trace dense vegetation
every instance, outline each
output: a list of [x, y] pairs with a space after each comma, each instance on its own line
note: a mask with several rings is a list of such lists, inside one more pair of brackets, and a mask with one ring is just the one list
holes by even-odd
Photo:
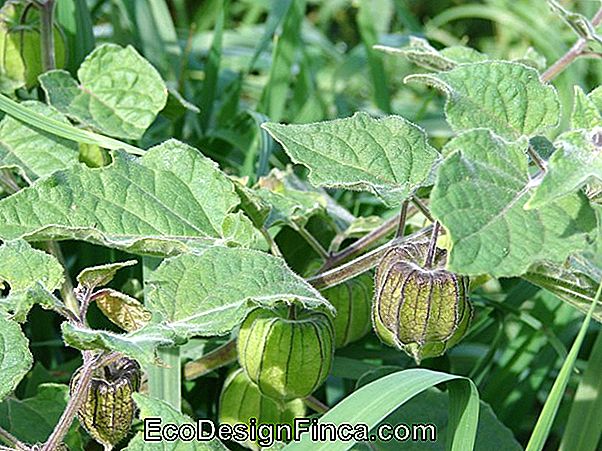
[[602, 434], [602, 300], [602, 87], [602, 4], [598, 1], [484, 0], [480, 1], [338, 0], [8, 0], [0, 5], [0, 449], [224, 449], [258, 448], [258, 439], [152, 443], [143, 441], [143, 418], [159, 417], [179, 425], [203, 418], [223, 422], [292, 423], [294, 418], [319, 418], [319, 423], [365, 423], [372, 433], [380, 423], [435, 423], [436, 441], [356, 441], [274, 443], [273, 449], [467, 449], [596, 451]]

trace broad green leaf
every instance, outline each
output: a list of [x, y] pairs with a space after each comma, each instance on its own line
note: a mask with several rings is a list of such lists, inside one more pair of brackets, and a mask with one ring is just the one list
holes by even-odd
[[[400, 407], [417, 395], [434, 386], [449, 381], [450, 402], [449, 407], [449, 416], [448, 449], [455, 451], [473, 450], [479, 415], [479, 395], [473, 382], [466, 378], [424, 369], [410, 369], [385, 376], [360, 388], [345, 398], [320, 418], [319, 423], [350, 424], [364, 423], [371, 429], [377, 425]], [[347, 450], [353, 446], [354, 442], [332, 441], [320, 443], [312, 442], [310, 435], [306, 433], [301, 436], [301, 441], [291, 443], [283, 449], [287, 451], [317, 451], [326, 450], [330, 451]]]
[[[33, 444], [45, 442], [56, 425], [67, 404], [69, 396], [69, 388], [65, 385], [49, 383], [38, 386], [35, 396], [21, 400], [10, 397], [0, 404], [0, 427], [7, 431], [25, 443]], [[75, 421], [66, 437], [65, 443], [72, 449], [81, 449], [82, 442], [78, 429], [78, 425]]]
[[[18, 168], [25, 178], [30, 182], [40, 177], [46, 176], [58, 170], [70, 167], [77, 163], [79, 152], [77, 143], [47, 133], [19, 121], [9, 116], [5, 116], [0, 123], [0, 168]], [[28, 101], [21, 103], [24, 107], [60, 122], [68, 124], [67, 119], [54, 109], [39, 102]]]
[[448, 143], [448, 158], [440, 165], [437, 175], [437, 181], [431, 194], [431, 211], [449, 232], [452, 244], [448, 264], [450, 270], [469, 275], [490, 274], [497, 277], [516, 276], [525, 273], [532, 264], [545, 260], [559, 262], [564, 261], [569, 254], [583, 249], [586, 244], [586, 234], [595, 227], [595, 214], [584, 197], [576, 195], [567, 196], [544, 207], [536, 210], [525, 210], [524, 206], [534, 190], [529, 175], [525, 140], [509, 143], [485, 130], [475, 130], [462, 134]]
[[558, 124], [560, 114], [558, 97], [554, 87], [542, 83], [536, 70], [522, 64], [502, 61], [489, 61], [469, 64], [463, 64], [449, 71], [432, 74], [410, 75], [405, 81], [419, 81], [435, 87], [446, 93], [448, 97], [445, 108], [447, 120], [455, 131], [482, 127], [490, 129], [502, 137], [513, 140], [522, 136], [531, 136], [542, 132]]
[[77, 280], [79, 284], [88, 288], [89, 289], [93, 289], [97, 287], [101, 287], [106, 285], [112, 281], [118, 271], [124, 268], [135, 265], [137, 264], [137, 260], [129, 260], [127, 261], [107, 264], [86, 268], [79, 273], [77, 277]]
[[120, 334], [108, 331], [96, 330], [74, 325], [68, 322], [63, 322], [61, 326], [64, 341], [69, 346], [82, 350], [99, 350], [116, 351], [136, 360], [144, 366], [149, 365], [165, 365], [156, 355], [157, 348], [179, 344], [174, 331], [167, 326], [150, 324], [137, 331], [125, 334]]
[[268, 123], [262, 125], [284, 148], [293, 161], [305, 165], [310, 169], [309, 179], [314, 185], [369, 191], [377, 195], [388, 204], [395, 205], [400, 203], [416, 189], [425, 183], [432, 168], [439, 158], [437, 151], [428, 144], [424, 131], [417, 126], [398, 116], [388, 116], [377, 120], [364, 113], [357, 113], [349, 118], [303, 125], [287, 125]]
[[42, 251], [32, 248], [27, 242], [20, 240], [5, 242], [0, 248], [0, 284], [6, 283], [10, 289], [8, 296], [0, 299], [0, 309], [10, 314], [12, 318], [18, 321], [24, 321], [30, 309], [35, 303], [39, 303], [46, 307], [52, 307], [61, 302], [50, 293], [60, 287], [64, 279], [64, 270], [56, 258]]
[[137, 331], [127, 334], [118, 334], [63, 324], [63, 335], [68, 345], [87, 350], [101, 349], [119, 351], [145, 364], [159, 363], [155, 353], [156, 347], [180, 344], [192, 336], [210, 336], [226, 334], [241, 322], [249, 311], [258, 304], [269, 306], [281, 301], [298, 302], [310, 308], [324, 308], [333, 310], [331, 305], [312, 287], [288, 268], [283, 260], [258, 251], [240, 248], [210, 247], [197, 254], [184, 254], [165, 260], [145, 281], [148, 287], [145, 307], [154, 314], [151, 322]]
[[[371, 444], [375, 451], [400, 450], [409, 451], [446, 451], [444, 438], [447, 432], [447, 420], [449, 408], [448, 394], [434, 388], [426, 391], [410, 400], [385, 419], [386, 422], [392, 424], [434, 424], [436, 428], [437, 439], [433, 441], [414, 441], [410, 440], [402, 442], [394, 440], [387, 442], [379, 441]], [[519, 451], [523, 449], [514, 437], [511, 430], [501, 423], [489, 405], [480, 401], [479, 419], [474, 450], [479, 451], [491, 451], [491, 443], [495, 443], [497, 448], [504, 451]]]
[[27, 374], [33, 363], [33, 359], [28, 347], [28, 340], [23, 334], [19, 325], [15, 322], [8, 319], [0, 312], [0, 400], [2, 400], [14, 390], [23, 377]]
[[[125, 450], [130, 451], [226, 451], [228, 450], [219, 440], [215, 439], [205, 442], [195, 440], [188, 442], [180, 441], [170, 442], [163, 440], [158, 440], [154, 442], [144, 440], [144, 436], [143, 432], [139, 432], [131, 441]], [[191, 418], [175, 410], [168, 404], [163, 401], [142, 394], [136, 393], [134, 396], [135, 401], [140, 410], [140, 417], [143, 422], [145, 418], [160, 419], [163, 425], [170, 423], [178, 425], [187, 424], [196, 424]]]
[[410, 36], [408, 46], [401, 48], [396, 48], [380, 45], [375, 46], [374, 48], [389, 54], [405, 57], [413, 63], [424, 68], [436, 71], [443, 71], [452, 69], [463, 63], [472, 63], [487, 60], [487, 56], [471, 48], [462, 46], [454, 46], [446, 48], [440, 51], [431, 46], [429, 42], [422, 38], [414, 36]]
[[566, 195], [575, 192], [594, 179], [602, 183], [602, 126], [591, 130], [577, 130], [564, 133], [556, 140], [555, 144], [558, 150], [551, 156], [546, 173], [526, 206], [528, 208], [538, 208]]
[[602, 87], [598, 87], [592, 91], [588, 94], [588, 98], [595, 104], [599, 111], [602, 111]]
[[134, 139], [140, 138], [166, 104], [167, 98], [167, 89], [157, 70], [131, 46], [125, 48], [112, 44], [104, 44], [93, 51], [83, 62], [78, 71], [79, 84], [65, 71], [52, 71], [40, 76], [40, 82], [47, 95], [50, 104], [66, 115], [93, 129], [116, 137]]
[[90, 168], [80, 164], [68, 170], [60, 171], [28, 188], [0, 201], [0, 239], [26, 238], [31, 241], [54, 239], [77, 239], [138, 253], [167, 255], [214, 243], [252, 244], [254, 237], [250, 221], [241, 215], [230, 213], [240, 203], [231, 181], [219, 170], [214, 162], [203, 156], [195, 149], [172, 139], [149, 150], [142, 158], [136, 159], [122, 152], [115, 152], [113, 164], [100, 168]]
[[310, 308], [324, 307], [332, 309], [329, 303], [315, 289], [287, 267], [283, 260], [262, 252], [248, 249], [236, 248], [213, 247], [203, 251], [199, 254], [185, 254], [165, 260], [146, 282], [150, 285], [146, 306], [154, 313], [161, 316], [162, 322], [186, 338], [196, 335], [208, 336], [225, 334], [238, 324], [256, 304], [269, 306], [281, 301], [298, 301]]
[[588, 130], [597, 127], [602, 127], [602, 112], [597, 108], [595, 103], [586, 95], [580, 87], [575, 86], [574, 91], [574, 100], [573, 109], [571, 117], [571, 128], [576, 129], [584, 129]]
[[140, 329], [151, 320], [152, 314], [136, 299], [118, 291], [111, 289], [102, 289], [95, 293], [93, 298], [98, 307], [109, 320], [124, 330], [130, 332]]

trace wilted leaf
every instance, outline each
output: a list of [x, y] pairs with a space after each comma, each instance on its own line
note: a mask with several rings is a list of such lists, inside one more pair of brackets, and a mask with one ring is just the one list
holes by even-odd
[[23, 334], [20, 327], [17, 323], [6, 318], [0, 312], [0, 400], [2, 400], [14, 390], [23, 377], [27, 374], [33, 363], [33, 358], [28, 347], [28, 340]]
[[230, 242], [247, 245], [253, 237], [251, 221], [231, 211], [240, 203], [231, 181], [219, 170], [214, 162], [203, 156], [195, 149], [177, 141], [171, 140], [149, 150], [144, 157], [137, 159], [122, 152], [115, 152], [113, 164], [100, 168], [89, 168], [80, 164], [68, 170], [60, 171], [28, 188], [0, 201], [0, 239], [11, 239], [24, 237], [31, 241], [54, 239], [77, 239], [139, 253], [165, 255], [173, 254], [209, 244]]
[[167, 98], [167, 89], [157, 70], [131, 46], [125, 48], [112, 44], [103, 44], [86, 57], [78, 71], [79, 84], [65, 71], [60, 70], [48, 72], [39, 77], [51, 105], [63, 113], [87, 126], [112, 136], [134, 139], [140, 138], [166, 104]]
[[528, 208], [537, 208], [548, 204], [556, 199], [575, 192], [585, 185], [589, 181], [595, 179], [602, 183], [602, 126], [590, 131], [582, 130], [570, 131], [561, 135], [555, 143], [558, 150], [551, 156], [546, 173], [526, 206]]
[[[77, 163], [79, 152], [77, 143], [50, 134], [37, 129], [6, 115], [0, 123], [0, 168], [18, 168], [27, 180], [32, 181], [40, 177], [46, 176], [56, 171], [70, 167]], [[26, 107], [45, 116], [61, 122], [68, 123], [67, 119], [54, 109], [40, 102], [28, 101], [21, 104]]]
[[[187, 442], [180, 441], [170, 442], [163, 440], [156, 442], [145, 441], [143, 432], [139, 432], [124, 450], [129, 451], [225, 451], [229, 450], [218, 440], [214, 439], [208, 442], [195, 441]], [[187, 424], [194, 424], [193, 420], [189, 417], [176, 411], [169, 405], [163, 401], [149, 397], [149, 396], [137, 393], [134, 396], [135, 401], [140, 410], [140, 419], [150, 418], [161, 419], [163, 425], [170, 423], [178, 425]]]
[[522, 64], [502, 61], [488, 61], [461, 65], [447, 72], [407, 76], [406, 81], [419, 81], [433, 86], [445, 92], [448, 97], [446, 104], [446, 118], [455, 131], [482, 127], [490, 129], [504, 138], [515, 139], [523, 135], [530, 136], [540, 133], [558, 124], [560, 114], [558, 97], [554, 87], [542, 83], [536, 70]]
[[104, 289], [95, 293], [93, 298], [99, 308], [109, 320], [126, 331], [132, 332], [141, 328], [150, 321], [152, 314], [136, 299], [118, 291], [111, 289]]
[[79, 284], [88, 288], [91, 289], [104, 286], [111, 282], [118, 271], [126, 267], [132, 266], [137, 264], [137, 260], [128, 260], [128, 261], [113, 263], [86, 268], [79, 273], [77, 280]]
[[353, 117], [303, 125], [284, 125], [272, 123], [266, 123], [262, 125], [284, 148], [293, 161], [304, 165], [310, 168], [309, 180], [316, 185], [369, 191], [377, 195], [387, 203], [393, 205], [398, 204], [425, 182], [433, 166], [438, 160], [439, 156], [436, 150], [428, 144], [425, 132], [417, 126], [398, 116], [388, 116], [381, 119], [374, 119], [364, 113], [356, 113]]
[[533, 190], [529, 176], [525, 140], [509, 143], [485, 130], [476, 130], [462, 134], [448, 143], [450, 154], [439, 168], [436, 183], [431, 195], [431, 210], [434, 216], [441, 221], [450, 234], [452, 246], [448, 263], [451, 270], [464, 274], [473, 275], [488, 273], [497, 277], [522, 275], [534, 263], [544, 260], [563, 262], [569, 254], [583, 248], [586, 243], [585, 235], [595, 227], [594, 213], [584, 197], [575, 195], [568, 196], [545, 207], [535, 210], [523, 209]]

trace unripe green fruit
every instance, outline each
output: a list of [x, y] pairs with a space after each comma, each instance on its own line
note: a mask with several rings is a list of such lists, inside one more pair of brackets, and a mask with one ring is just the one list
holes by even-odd
[[243, 322], [240, 329], [237, 344], [240, 365], [263, 394], [275, 399], [288, 400], [307, 397], [324, 382], [331, 368], [334, 349], [334, 332], [331, 320], [325, 313], [303, 309], [297, 312], [294, 319], [289, 319], [289, 308], [278, 307], [273, 309], [259, 308], [252, 311]]
[[[257, 424], [288, 424], [293, 425], [295, 418], [303, 418], [306, 414], [306, 409], [304, 403], [301, 399], [295, 399], [284, 403], [276, 401], [263, 395], [242, 369], [238, 369], [227, 377], [220, 396], [219, 411], [219, 422], [233, 425], [239, 423], [250, 424], [251, 417], [255, 419]], [[245, 445], [255, 448], [257, 447], [255, 443], [245, 443]]]
[[423, 268], [428, 248], [428, 242], [419, 243], [409, 243], [390, 249], [385, 255], [378, 266], [375, 278], [375, 298], [373, 306], [373, 322], [375, 331], [382, 341], [389, 345], [397, 347], [415, 359], [417, 363], [426, 358], [440, 356], [463, 337], [468, 327], [472, 314], [472, 307], [468, 298], [468, 278], [451, 272], [444, 269], [447, 256], [446, 251], [437, 248], [432, 268]]
[[[0, 87], [3, 91], [9, 91], [23, 86], [30, 88], [37, 84], [37, 78], [43, 71], [41, 38], [38, 18], [19, 23], [24, 9], [24, 3], [7, 2], [0, 10], [0, 74], [1, 78]], [[64, 66], [66, 57], [63, 37], [56, 27], [54, 33], [55, 61], [57, 69]], [[35, 15], [33, 8], [31, 16]]]
[[[126, 358], [122, 358], [98, 370], [94, 373], [83, 403], [78, 412], [78, 416], [80, 423], [94, 440], [106, 446], [114, 446], [127, 436], [134, 418], [136, 410], [132, 394], [139, 390], [141, 379], [141, 370], [137, 362]], [[72, 378], [70, 386], [72, 393], [80, 376], [79, 370]]]
[[333, 320], [335, 335], [335, 343], [337, 348], [343, 347], [364, 337], [369, 331], [371, 327], [370, 313], [373, 295], [373, 282], [372, 277], [367, 273], [349, 281], [323, 291], [322, 294], [336, 309], [336, 315]]

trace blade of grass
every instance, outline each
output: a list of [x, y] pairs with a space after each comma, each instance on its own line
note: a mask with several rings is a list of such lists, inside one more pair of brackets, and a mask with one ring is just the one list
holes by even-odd
[[548, 437], [568, 383], [576, 361], [580, 349], [588, 329], [594, 309], [602, 294], [602, 281], [598, 288], [596, 296], [585, 318], [577, 336], [561, 369], [542, 410], [532, 434], [527, 446], [526, 451], [541, 451], [544, 447], [546, 441]]
[[74, 141], [87, 144], [94, 144], [109, 150], [122, 149], [129, 153], [136, 155], [144, 155], [144, 150], [121, 141], [92, 132], [80, 129], [76, 127], [47, 117], [31, 110], [3, 95], [0, 95], [0, 110], [20, 121], [46, 132]]
[[[371, 430], [400, 406], [422, 392], [441, 383], [448, 382], [450, 395], [448, 440], [447, 449], [455, 451], [468, 451], [473, 449], [476, 435], [479, 413], [479, 395], [473, 382], [467, 378], [424, 369], [410, 369], [390, 374], [362, 387], [341, 401], [320, 418], [319, 423], [346, 424], [366, 423]], [[285, 451], [343, 451], [353, 447], [354, 442], [331, 441], [320, 443], [312, 441], [310, 434], [303, 434], [300, 441], [294, 442], [285, 447]]]
[[295, 0], [293, 4], [288, 10], [284, 22], [282, 34], [275, 36], [275, 44], [272, 57], [272, 62], [268, 81], [263, 90], [257, 110], [269, 116], [271, 120], [277, 122], [281, 120], [284, 114], [288, 91], [292, 78], [292, 69], [294, 65], [298, 46], [301, 40], [301, 28], [304, 18], [305, 4], [305, 0]]
[[389, 85], [388, 78], [385, 72], [381, 53], [373, 49], [373, 46], [378, 44], [378, 36], [374, 26], [372, 14], [373, 6], [372, 2], [365, 0], [361, 0], [357, 20], [359, 30], [366, 53], [370, 72], [373, 84], [374, 98], [376, 105], [383, 111], [387, 113], [391, 113], [390, 95], [388, 89]]
[[218, 14], [213, 36], [213, 41], [208, 56], [204, 72], [205, 76], [198, 104], [200, 111], [200, 119], [201, 127], [204, 132], [208, 129], [211, 118], [217, 87], [218, 78], [221, 59], [223, 30], [228, 10], [228, 0], [221, 1], [221, 7]]
[[73, 75], [79, 67], [84, 58], [94, 49], [95, 41], [91, 16], [87, 4], [85, 0], [60, 0], [56, 6], [56, 20], [63, 32], [66, 39], [66, 46], [68, 50], [68, 62], [67, 67]]
[[602, 399], [602, 356], [602, 329], [598, 334], [589, 357], [588, 364], [575, 394], [560, 446], [560, 451], [570, 451], [574, 450], [585, 451], [596, 451], [602, 435]]
[[273, 0], [267, 20], [264, 27], [264, 32], [257, 46], [256, 47], [248, 67], [248, 72], [251, 72], [254, 68], [258, 58], [267, 48], [278, 27], [286, 16], [294, 0]]
[[[153, 365], [147, 367], [149, 394], [152, 397], [165, 401], [178, 411], [181, 411], [181, 368], [180, 347], [170, 347], [168, 348], [160, 348], [157, 353], [159, 358], [166, 364], [166, 367], [160, 367]], [[143, 279], [146, 280], [159, 265], [162, 259], [150, 257], [143, 257]], [[145, 283], [145, 297], [147, 293], [147, 287]]]

